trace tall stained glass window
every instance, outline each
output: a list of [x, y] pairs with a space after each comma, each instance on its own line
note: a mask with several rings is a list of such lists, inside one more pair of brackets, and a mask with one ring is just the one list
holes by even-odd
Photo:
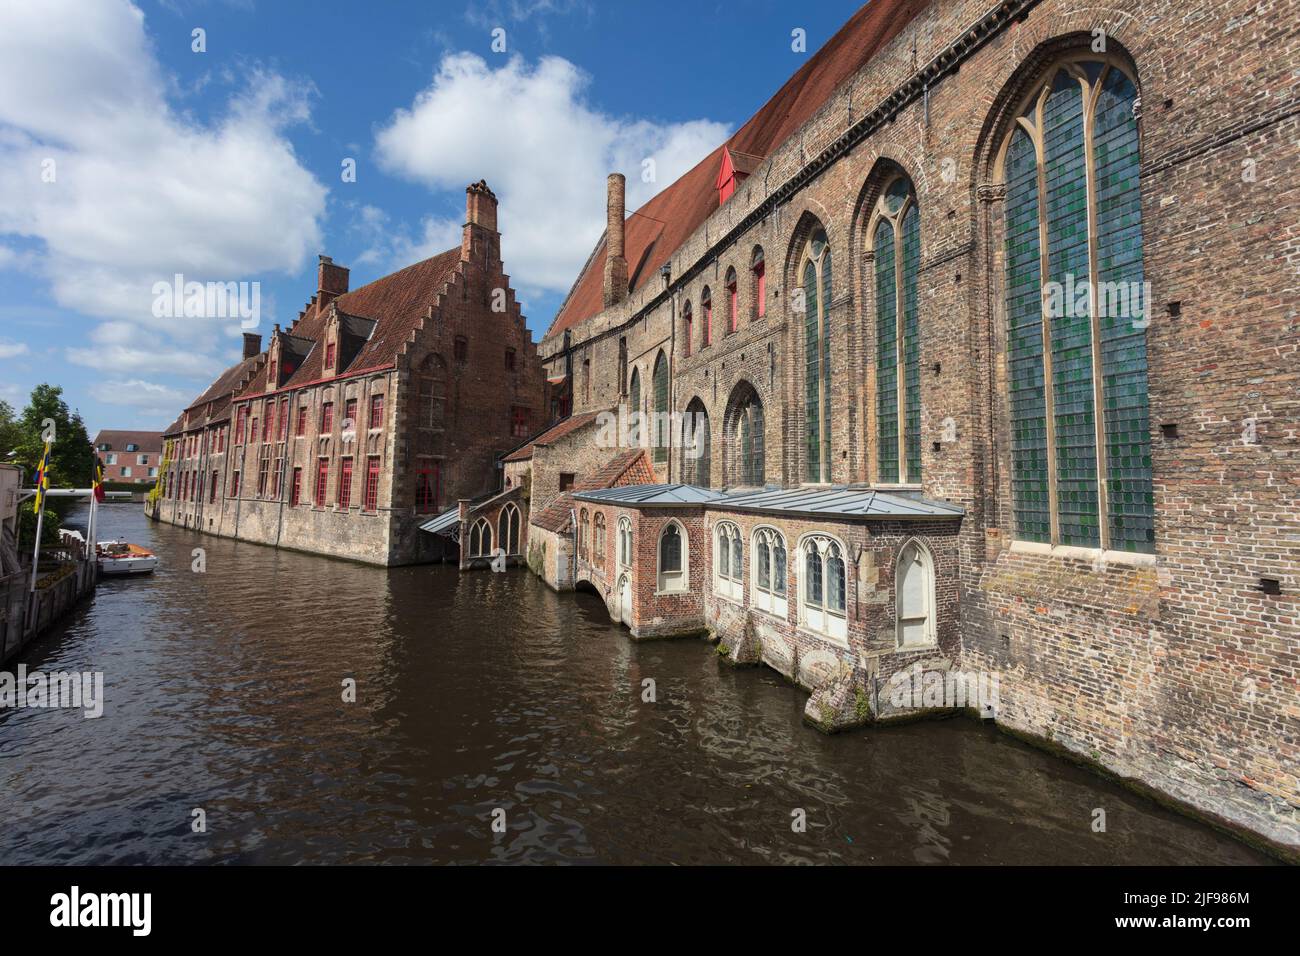
[[920, 345], [917, 290], [920, 261], [919, 213], [912, 184], [905, 176], [897, 176], [886, 183], [874, 214], [875, 221], [871, 231], [874, 257], [876, 313], [876, 408], [879, 481], [886, 483], [917, 483], [921, 481], [920, 394]]
[[1013, 509], [1017, 536], [1025, 540], [1138, 552], [1154, 551], [1154, 511], [1151, 470], [1145, 331], [1150, 303], [1143, 279], [1136, 88], [1126, 72], [1110, 62], [1080, 57], [1058, 64], [1033, 91], [1010, 136], [1004, 157], [1006, 248], [1007, 361], [1011, 439]]
[[802, 299], [805, 336], [805, 404], [806, 480], [810, 482], [829, 482], [831, 478], [831, 391], [830, 344], [831, 340], [828, 313], [832, 299], [832, 256], [825, 232], [817, 228], [810, 239], [805, 250], [802, 267]]

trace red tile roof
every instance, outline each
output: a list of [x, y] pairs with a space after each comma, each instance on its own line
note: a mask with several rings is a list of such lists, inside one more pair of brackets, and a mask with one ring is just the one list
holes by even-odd
[[[851, 77], [928, 4], [928, 0], [874, 0], [860, 8], [846, 24], [782, 86], [780, 90], [723, 145], [636, 211], [625, 223], [625, 252], [629, 267], [630, 292], [642, 287], [718, 206], [716, 180], [725, 148], [752, 170], [753, 158], [769, 156], [826, 102], [835, 89]], [[574, 284], [546, 335], [553, 336], [601, 312], [605, 241], [603, 236]]]
[[163, 433], [159, 432], [127, 430], [101, 430], [94, 438], [93, 444], [97, 449], [102, 444], [108, 444], [111, 451], [124, 451], [129, 443], [139, 446], [139, 452], [161, 452], [163, 445]]
[[511, 462], [531, 459], [535, 446], [546, 446], [590, 423], [595, 420], [599, 413], [598, 410], [571, 416], [559, 422], [529, 441], [505, 455], [502, 461]]
[[[624, 485], [649, 483], [653, 482], [653, 472], [646, 458], [645, 450], [637, 448], [620, 453], [599, 469], [576, 482], [571, 491], [589, 491]], [[575, 500], [569, 490], [560, 494], [541, 512], [531, 517], [529, 523], [555, 533], [563, 533], [569, 530], [571, 510], [575, 507]]]
[[[377, 324], [369, 339], [342, 374], [390, 366], [439, 294], [460, 261], [461, 247], [457, 246], [341, 295], [333, 303], [341, 313], [375, 320]], [[320, 347], [329, 311], [313, 301], [289, 329], [289, 333], [315, 342], [302, 364], [285, 383], [284, 388], [298, 387], [324, 378], [324, 350]], [[265, 391], [268, 371], [264, 366], [238, 396], [259, 395]]]

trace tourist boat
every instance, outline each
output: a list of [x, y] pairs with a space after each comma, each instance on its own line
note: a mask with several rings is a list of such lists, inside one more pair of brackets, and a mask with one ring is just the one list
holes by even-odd
[[120, 540], [97, 543], [97, 557], [100, 570], [104, 575], [126, 575], [150, 573], [158, 566], [158, 558], [150, 551], [140, 546]]

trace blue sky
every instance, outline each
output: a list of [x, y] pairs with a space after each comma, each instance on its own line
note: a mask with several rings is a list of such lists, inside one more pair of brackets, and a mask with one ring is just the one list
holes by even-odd
[[[539, 340], [603, 226], [605, 174], [627, 172], [631, 208], [671, 182], [748, 118], [857, 8], [856, 2], [639, 3], [568, 0], [372, 3], [205, 0], [20, 0], [0, 12], [0, 398], [20, 408], [32, 386], [45, 380], [60, 385], [91, 428], [161, 428], [239, 353], [240, 320], [155, 316], [153, 284], [182, 273], [187, 281], [259, 282], [261, 332], [290, 323], [314, 291], [317, 253], [350, 267], [353, 288], [458, 242], [466, 183], [485, 177], [500, 199], [504, 259], [534, 335]], [[810, 54], [791, 50], [791, 30], [806, 30]], [[643, 184], [638, 173], [645, 158], [655, 159], [656, 181]], [[356, 182], [342, 181], [342, 162], [356, 162]], [[194, 29], [204, 30], [205, 52], [192, 50]], [[492, 49], [497, 29], [504, 30], [505, 52]]]

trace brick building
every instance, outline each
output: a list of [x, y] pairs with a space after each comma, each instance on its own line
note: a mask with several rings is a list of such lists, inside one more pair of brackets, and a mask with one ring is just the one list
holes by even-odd
[[[595, 589], [637, 635], [710, 630], [733, 660], [767, 662], [810, 689], [809, 718], [829, 729], [892, 715], [889, 688], [912, 668], [997, 675], [999, 698], [983, 714], [1294, 852], [1300, 849], [1297, 595], [1300, 591], [1298, 286], [1300, 185], [1294, 143], [1300, 127], [1295, 0], [1270, 6], [1123, 0], [1101, 8], [1058, 0], [872, 0], [725, 143], [629, 218], [620, 175], [610, 176], [608, 229], [539, 347], [549, 377], [575, 421], [567, 477], [536, 469], [527, 479], [534, 502], [555, 498], [568, 480], [571, 518], [547, 523], [534, 503], [530, 532], [570, 540], [568, 569], [540, 568], [549, 581]], [[642, 447], [653, 486], [571, 490], [631, 447]], [[633, 440], [612, 442], [600, 426], [613, 411]]]
[[93, 441], [96, 454], [103, 466], [105, 481], [143, 483], [153, 484], [159, 476], [163, 449], [163, 435], [157, 432], [125, 430], [100, 430]]
[[174, 459], [155, 511], [161, 518], [217, 534], [381, 564], [400, 564], [441, 558], [454, 541], [419, 528], [458, 503], [489, 497], [501, 488], [500, 456], [545, 425], [546, 387], [535, 349], [501, 262], [496, 195], [482, 182], [468, 186], [466, 222], [461, 245], [355, 289], [349, 289], [349, 270], [321, 255], [316, 293], [289, 328], [275, 327], [264, 352], [257, 337], [246, 337], [245, 360], [222, 375], [168, 431]]

